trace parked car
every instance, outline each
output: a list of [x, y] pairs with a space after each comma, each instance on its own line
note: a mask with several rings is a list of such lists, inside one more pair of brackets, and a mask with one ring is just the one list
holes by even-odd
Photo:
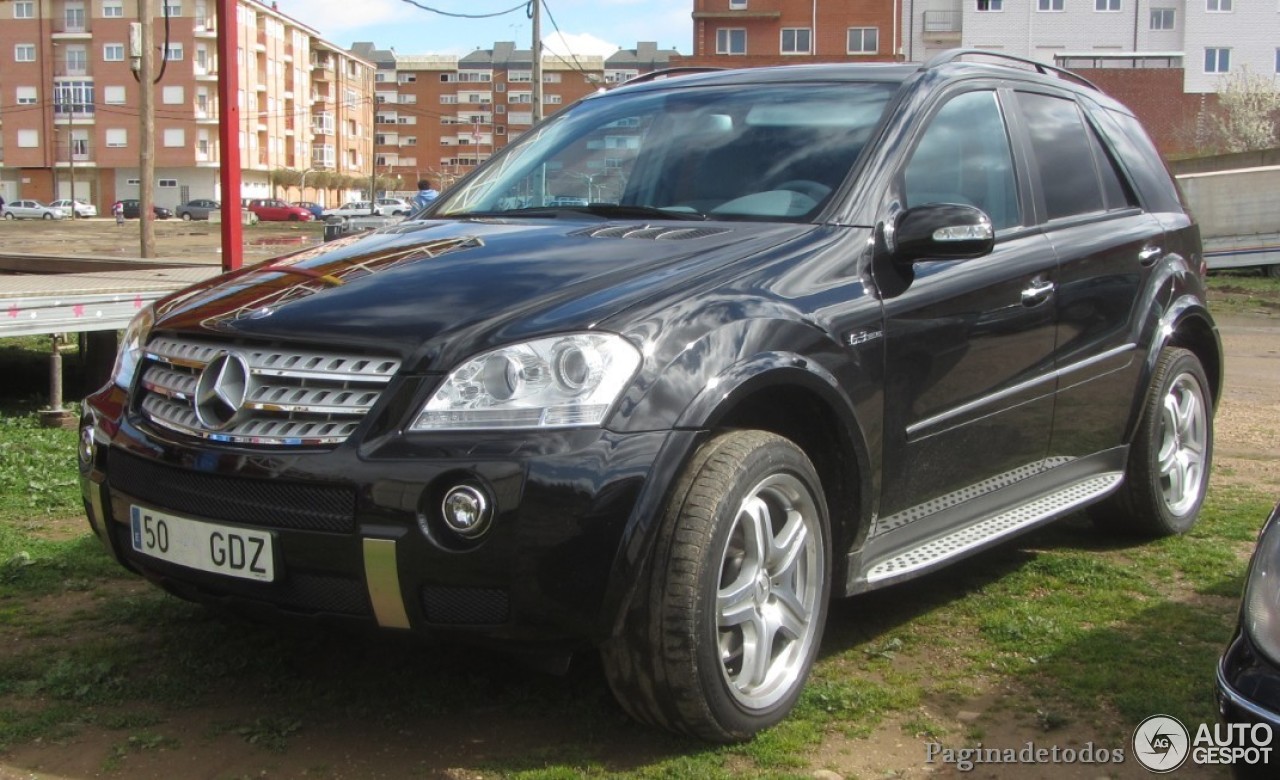
[[[123, 204], [123, 216], [127, 219], [137, 219], [140, 215], [140, 202], [136, 199], [125, 199], [120, 202]], [[156, 219], [168, 219], [174, 216], [173, 212], [170, 208], [153, 205], [153, 211]]]
[[261, 221], [310, 221], [314, 219], [313, 215], [310, 210], [290, 204], [282, 200], [276, 199], [251, 199], [247, 209], [257, 215]]
[[325, 208], [316, 202], [301, 201], [293, 204], [298, 207], [306, 209], [312, 213], [314, 219], [323, 219]]
[[[1262, 723], [1270, 729], [1268, 736], [1280, 734], [1280, 581], [1276, 578], [1280, 569], [1280, 504], [1277, 504], [1262, 529], [1248, 569], [1238, 624], [1234, 635], [1217, 667], [1217, 696], [1220, 714], [1224, 722], [1231, 726], [1235, 741], [1232, 748], [1268, 747], [1251, 740], [1254, 727]], [[1236, 778], [1274, 778], [1274, 754], [1271, 765], [1251, 765], [1243, 760], [1232, 763]]]
[[399, 216], [407, 216], [415, 210], [414, 205], [405, 199], [397, 198], [379, 198], [377, 202], [379, 209], [384, 215]]
[[37, 200], [25, 199], [7, 202], [0, 210], [5, 219], [43, 219], [47, 220], [60, 219], [69, 216], [68, 212], [60, 208], [51, 205], [47, 205]]
[[[398, 629], [555, 655], [595, 647], [621, 707], [648, 723], [715, 742], [742, 740], [786, 717], [799, 697], [819, 648], [829, 600], [911, 580], [1086, 507], [1102, 532], [1159, 536], [1185, 533], [1197, 520], [1211, 468], [1214, 408], [1222, 386], [1222, 347], [1207, 307], [1200, 237], [1153, 145], [1131, 112], [1071, 72], [996, 53], [947, 52], [924, 64], [838, 64], [718, 71], [631, 83], [569, 105], [442, 195], [427, 220], [337, 240], [271, 261], [278, 272], [211, 280], [144, 309], [126, 334], [114, 380], [87, 400], [78, 449], [89, 522], [118, 561], [177, 595], [230, 608]], [[584, 182], [619, 194], [617, 203], [544, 205]]]
[[221, 210], [221, 205], [219, 201], [208, 199], [196, 199], [178, 205], [174, 211], [176, 216], [184, 221], [199, 220], [209, 220], [211, 212]]
[[381, 207], [370, 201], [353, 201], [336, 208], [324, 210], [323, 215], [326, 220], [339, 219], [362, 216], [383, 216], [383, 211]]
[[51, 202], [50, 207], [61, 208], [69, 217], [73, 212], [73, 203], [74, 205], [74, 215], [79, 218], [85, 218], [96, 217], [98, 213], [96, 206], [88, 203], [82, 200], [61, 199]]

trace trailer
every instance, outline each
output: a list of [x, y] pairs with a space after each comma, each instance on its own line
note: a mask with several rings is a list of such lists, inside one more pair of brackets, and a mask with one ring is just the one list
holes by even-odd
[[1204, 255], [1210, 270], [1257, 268], [1269, 277], [1280, 278], [1280, 165], [1179, 175], [1177, 179], [1189, 208], [1200, 225], [1204, 246]]

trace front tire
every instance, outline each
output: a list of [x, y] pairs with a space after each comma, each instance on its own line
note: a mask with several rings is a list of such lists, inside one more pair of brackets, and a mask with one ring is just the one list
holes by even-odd
[[193, 218], [191, 212], [184, 212], [179, 216], [183, 221], [188, 222], [192, 221]]
[[48, 212], [44, 212], [42, 216], [43, 220], [51, 220], [54, 218], [52, 214]]
[[1095, 520], [1104, 526], [1127, 533], [1150, 537], [1160, 537], [1185, 533], [1195, 524], [1206, 493], [1212, 458], [1213, 434], [1213, 412], [1210, 386], [1199, 359], [1187, 349], [1167, 347], [1161, 351], [1143, 406], [1142, 416], [1131, 447], [1123, 486], [1095, 514]]
[[601, 649], [611, 689], [625, 710], [641, 721], [715, 742], [741, 741], [781, 721], [793, 708], [805, 684], [820, 643], [829, 598], [831, 560], [828, 512], [818, 475], [803, 451], [784, 438], [762, 431], [738, 431], [719, 436], [701, 447], [678, 483], [635, 600], [625, 618], [623, 631]]

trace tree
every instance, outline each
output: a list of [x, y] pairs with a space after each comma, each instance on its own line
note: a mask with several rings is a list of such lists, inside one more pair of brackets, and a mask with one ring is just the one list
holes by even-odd
[[1222, 151], [1237, 152], [1271, 148], [1277, 145], [1277, 113], [1280, 109], [1280, 92], [1273, 77], [1252, 73], [1246, 66], [1222, 78], [1218, 95], [1218, 106], [1211, 120], [1213, 138]]

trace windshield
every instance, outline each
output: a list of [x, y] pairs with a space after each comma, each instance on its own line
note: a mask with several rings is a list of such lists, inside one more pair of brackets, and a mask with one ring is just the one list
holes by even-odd
[[465, 183], [446, 194], [432, 213], [436, 216], [492, 215], [543, 216], [566, 210], [608, 215], [684, 218], [804, 220], [824, 205], [855, 163], [896, 86], [883, 83], [791, 84], [696, 88], [668, 91], [607, 95], [582, 102], [527, 133]]

